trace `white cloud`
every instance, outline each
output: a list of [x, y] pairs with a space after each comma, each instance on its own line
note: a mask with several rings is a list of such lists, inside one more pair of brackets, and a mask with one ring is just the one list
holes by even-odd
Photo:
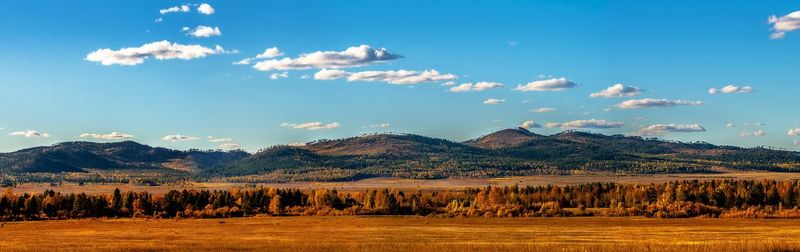
[[660, 135], [673, 132], [681, 132], [685, 133], [692, 132], [706, 132], [705, 128], [698, 124], [655, 124], [640, 129], [637, 133], [639, 135]]
[[248, 65], [252, 63], [250, 62], [254, 59], [252, 58], [247, 58], [243, 59], [239, 61], [232, 63], [235, 65]]
[[226, 52], [222, 47], [218, 46], [212, 49], [198, 45], [186, 45], [174, 43], [164, 40], [145, 44], [139, 47], [134, 47], [124, 48], [117, 50], [112, 50], [107, 48], [103, 49], [99, 49], [86, 55], [85, 60], [93, 62], [98, 62], [102, 65], [124, 65], [129, 66], [141, 64], [148, 58], [152, 57], [160, 60], [177, 59], [188, 60], [198, 58], [202, 58], [207, 56]]
[[181, 12], [185, 13], [190, 11], [190, 9], [189, 5], [181, 5], [179, 6], [175, 6], [164, 9], [159, 10], [159, 13], [163, 15], [163, 14], [172, 13], [177, 13]]
[[215, 13], [215, 9], [210, 5], [206, 3], [202, 3], [197, 7], [197, 11], [202, 14], [206, 15], [210, 15], [214, 13]]
[[550, 128], [560, 127], [563, 128], [594, 128], [598, 129], [617, 128], [624, 126], [624, 122], [613, 122], [604, 120], [592, 119], [587, 120], [578, 120], [561, 123], [555, 123], [551, 122], [545, 124], [545, 127]]
[[233, 140], [230, 138], [216, 138], [212, 136], [208, 136], [207, 139], [208, 142], [215, 143], [227, 142], [231, 142]]
[[531, 112], [541, 113], [545, 113], [554, 112], [558, 109], [555, 108], [544, 107], [540, 108], [532, 109]]
[[219, 146], [220, 149], [227, 150], [238, 150], [242, 149], [241, 145], [236, 143], [232, 143], [228, 142], [230, 143], [224, 143], [220, 145]]
[[728, 85], [720, 89], [714, 88], [709, 88], [708, 93], [713, 95], [718, 93], [729, 94], [737, 94], [750, 93], [754, 91], [754, 89], [750, 86], [739, 87], [737, 86], [732, 85]]
[[527, 120], [520, 124], [518, 127], [527, 129], [530, 128], [537, 128], [541, 127], [541, 125], [536, 123], [535, 122], [531, 120]]
[[774, 32], [769, 36], [773, 39], [780, 39], [785, 37], [785, 33], [795, 31], [800, 29], [800, 11], [795, 11], [784, 16], [778, 17], [774, 15], [769, 17], [768, 22], [773, 25], [770, 30]]
[[753, 132], [741, 132], [740, 135], [742, 137], [762, 137], [766, 135], [766, 133], [762, 130], [757, 130]]
[[303, 54], [296, 58], [288, 58], [267, 60], [256, 63], [253, 68], [260, 71], [287, 70], [298, 70], [316, 68], [320, 69], [325, 68], [341, 68], [356, 67], [371, 64], [379, 63], [402, 58], [402, 55], [393, 54], [384, 48], [373, 48], [368, 45], [363, 45], [356, 47], [351, 47], [343, 51], [320, 51]]
[[196, 137], [188, 136], [177, 134], [173, 134], [175, 135], [168, 135], [163, 137], [162, 140], [167, 141], [173, 142], [183, 141], [187, 141], [199, 139]]
[[543, 80], [535, 81], [529, 83], [524, 85], [520, 84], [515, 90], [524, 92], [531, 91], [562, 91], [567, 89], [576, 87], [577, 84], [563, 77], [559, 78], [555, 78]]
[[314, 74], [314, 79], [319, 80], [332, 80], [336, 79], [345, 78], [349, 76], [349, 73], [345, 71], [336, 69], [323, 69]]
[[443, 83], [442, 82], [441, 86], [452, 86], [456, 84], [456, 82], [454, 81], [448, 81]]
[[17, 131], [9, 133], [9, 136], [23, 136], [29, 138], [47, 138], [51, 136], [47, 133], [41, 132], [34, 130], [27, 130], [25, 131]]
[[163, 18], [159, 17], [160, 18], [156, 18], [154, 21], [154, 22], [159, 23], [163, 21]]
[[392, 125], [389, 123], [379, 123], [381, 124], [375, 124], [362, 127], [364, 128], [388, 128]]
[[194, 29], [189, 32], [188, 35], [195, 37], [200, 37], [205, 38], [213, 36], [221, 36], [221, 30], [217, 27], [212, 27], [200, 25]]
[[89, 138], [107, 140], [118, 140], [134, 138], [134, 136], [133, 135], [116, 132], [114, 132], [107, 134], [85, 133], [84, 133], [79, 136], [81, 138]]
[[317, 122], [309, 122], [305, 123], [298, 124], [294, 123], [283, 123], [279, 126], [284, 127], [295, 129], [319, 130], [326, 129], [333, 129], [337, 128], [341, 125], [340, 124], [336, 122], [325, 124], [327, 123]]
[[347, 72], [342, 70], [332, 69], [322, 69], [314, 75], [314, 78], [318, 80], [331, 80], [343, 78], [347, 78], [348, 81], [377, 81], [386, 82], [392, 84], [411, 84], [409, 85], [424, 83], [437, 82], [457, 79], [458, 77], [452, 74], [442, 74], [435, 70], [426, 70], [421, 72], [406, 70], [375, 71]]
[[484, 101], [483, 100], [483, 104], [490, 105], [496, 105], [501, 103], [505, 103], [507, 101], [504, 99], [497, 99], [491, 98]]
[[639, 94], [645, 90], [639, 88], [631, 86], [626, 86], [620, 83], [613, 85], [604, 90], [591, 94], [590, 97], [618, 98], [621, 97], [630, 97], [635, 96]]
[[651, 108], [655, 108], [670, 107], [684, 105], [695, 106], [704, 104], [700, 101], [676, 100], [658, 99], [654, 99], [646, 98], [648, 99], [628, 100], [614, 106], [620, 109], [628, 109]]
[[287, 78], [289, 77], [289, 73], [287, 72], [284, 72], [280, 73], [273, 73], [270, 75], [270, 79], [275, 80], [282, 78]]
[[732, 123], [728, 123], [724, 126], [727, 128], [732, 128], [737, 127]]
[[261, 59], [273, 58], [277, 57], [282, 56], [285, 54], [276, 47], [270, 47], [272, 48], [264, 49], [266, 50], [262, 53], [257, 55], [256, 58]]
[[474, 84], [470, 83], [464, 83], [460, 85], [456, 86], [453, 87], [448, 90], [451, 92], [463, 92], [478, 91], [482, 91], [490, 89], [500, 88], [503, 87], [503, 84], [494, 82], [479, 82]]
[[800, 136], [800, 128], [796, 128], [792, 129], [789, 129], [788, 133], [787, 134], [787, 135], [792, 136]]

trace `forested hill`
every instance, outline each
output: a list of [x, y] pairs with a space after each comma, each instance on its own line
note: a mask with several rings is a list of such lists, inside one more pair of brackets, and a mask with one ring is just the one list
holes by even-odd
[[523, 129], [506, 129], [472, 140], [460, 142], [409, 134], [376, 134], [333, 140], [322, 140], [308, 143], [303, 146], [274, 146], [251, 155], [241, 151], [180, 151], [147, 146], [130, 141], [110, 143], [70, 142], [0, 154], [0, 175], [10, 174], [48, 173], [98, 171], [169, 171], [172, 176], [178, 175], [198, 179], [221, 179], [252, 182], [263, 181], [317, 180], [326, 181], [351, 180], [370, 177], [438, 178], [459, 177], [496, 177], [516, 175], [555, 174], [569, 175], [590, 172], [604, 172], [634, 174], [673, 173], [707, 173], [725, 170], [764, 170], [786, 172], [800, 172], [800, 153], [796, 152], [763, 148], [746, 148], [713, 145], [708, 143], [685, 143], [618, 135], [611, 136], [575, 131], [570, 131], [548, 136], [536, 134]]
[[503, 130], [475, 139], [461, 143], [440, 139], [408, 134], [380, 134], [333, 140], [324, 140], [297, 147], [285, 146], [273, 147], [229, 165], [206, 170], [200, 174], [206, 177], [223, 177], [238, 176], [243, 181], [278, 180], [346, 180], [384, 176], [414, 178], [480, 177], [495, 177], [513, 175], [549, 174], [572, 174], [590, 172], [602, 172], [646, 174], [655, 173], [708, 173], [726, 169], [800, 172], [800, 153], [796, 152], [761, 148], [743, 148], [728, 146], [718, 146], [707, 143], [685, 143], [618, 135], [611, 136], [575, 131], [570, 131], [548, 136], [538, 135], [521, 128]]
[[157, 170], [162, 169], [192, 172], [233, 162], [249, 156], [247, 152], [239, 151], [224, 152], [220, 151], [201, 151], [197, 150], [181, 151], [149, 146], [130, 141], [109, 143], [79, 142], [65, 142], [50, 146], [30, 148], [10, 153], [0, 153], [0, 172], [7, 173], [48, 173], [71, 172], [83, 172], [91, 170]]

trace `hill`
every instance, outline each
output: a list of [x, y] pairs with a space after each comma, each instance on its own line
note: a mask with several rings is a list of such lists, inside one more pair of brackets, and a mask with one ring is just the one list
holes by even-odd
[[196, 150], [180, 151], [148, 146], [131, 141], [105, 143], [85, 142], [66, 142], [48, 146], [31, 148], [9, 153], [0, 153], [0, 172], [9, 173], [49, 173], [72, 172], [86, 172], [92, 170], [106, 171], [119, 170], [161, 170], [168, 169], [186, 171], [195, 171], [226, 164], [250, 155], [245, 152], [239, 151], [226, 152], [216, 151], [200, 151]]
[[606, 135], [575, 131], [568, 131], [548, 136], [540, 135], [519, 128], [502, 130], [471, 140], [460, 142], [409, 134], [376, 134], [340, 139], [315, 141], [302, 146], [274, 146], [251, 155], [241, 151], [180, 151], [148, 146], [129, 141], [112, 143], [70, 142], [0, 154], [0, 176], [68, 172], [111, 172], [117, 177], [121, 171], [128, 175], [144, 172], [168, 174], [170, 178], [251, 182], [271, 181], [276, 182], [301, 180], [322, 181], [354, 180], [371, 177], [393, 177], [429, 179], [468, 177], [482, 178], [518, 175], [606, 173], [625, 174], [712, 173], [728, 170], [760, 170], [782, 172], [800, 172], [800, 153], [766, 148], [745, 148], [730, 146], [719, 146], [703, 142], [688, 143], [621, 135]]

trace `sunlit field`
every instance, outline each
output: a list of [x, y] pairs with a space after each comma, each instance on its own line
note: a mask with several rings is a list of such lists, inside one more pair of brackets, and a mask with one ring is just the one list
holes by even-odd
[[779, 251], [800, 250], [800, 220], [742, 219], [666, 219], [590, 217], [586, 218], [498, 218], [492, 219], [470, 218], [378, 217], [254, 217], [229, 219], [183, 219], [165, 220], [143, 219], [112, 219], [41, 221], [5, 223], [0, 230], [4, 237], [0, 241], [0, 251], [59, 250], [81, 251], [164, 250], [214, 251], [221, 250], [299, 251], [537, 251], [545, 250], [576, 251]]

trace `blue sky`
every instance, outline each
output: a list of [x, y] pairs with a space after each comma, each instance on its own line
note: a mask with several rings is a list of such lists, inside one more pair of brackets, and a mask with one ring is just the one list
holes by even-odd
[[[571, 128], [609, 134], [643, 135], [685, 141], [700, 141], [739, 146], [770, 146], [797, 150], [800, 131], [796, 80], [800, 79], [800, 14], [800, 1], [415, 1], [393, 2], [355, 1], [221, 1], [217, 2], [137, 1], [108, 3], [100, 1], [21, 1], [6, 3], [0, 12], [0, 117], [0, 152], [64, 141], [115, 141], [126, 139], [168, 148], [242, 148], [252, 151], [273, 145], [345, 137], [372, 132], [408, 132], [460, 141], [525, 123], [533, 133], [552, 134]], [[622, 90], [599, 92], [620, 83]], [[232, 64], [251, 57], [250, 64]], [[272, 54], [255, 57], [274, 47]]]

